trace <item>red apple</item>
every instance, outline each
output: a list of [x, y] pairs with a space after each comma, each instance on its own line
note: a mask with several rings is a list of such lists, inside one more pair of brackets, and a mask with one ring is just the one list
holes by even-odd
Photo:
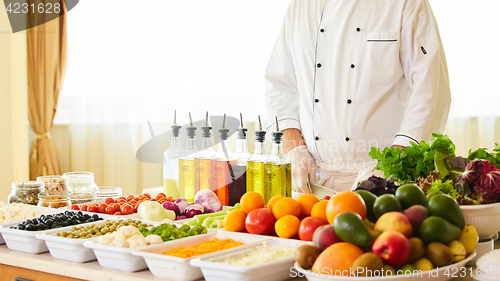
[[303, 241], [313, 241], [313, 236], [315, 232], [315, 230], [321, 226], [326, 224], [324, 221], [318, 218], [312, 217], [306, 217], [301, 221], [298, 233], [299, 239]]
[[399, 232], [403, 234], [408, 238], [412, 236], [412, 226], [409, 220], [403, 213], [399, 212], [389, 212], [382, 215], [377, 221], [375, 225], [375, 230], [382, 232], [393, 230]]
[[251, 211], [248, 214], [245, 221], [245, 227], [248, 232], [252, 234], [268, 235], [272, 233], [274, 229], [275, 219], [273, 213], [269, 209], [265, 208], [260, 208]]
[[389, 230], [390, 231], [383, 232], [375, 241], [372, 246], [372, 252], [380, 257], [385, 263], [390, 265], [396, 267], [400, 266], [406, 263], [411, 253], [411, 249], [409, 241], [404, 235], [397, 231]]
[[342, 242], [342, 240], [338, 237], [336, 233], [335, 234], [334, 226], [330, 224], [326, 224], [326, 225], [321, 226], [316, 229], [313, 236], [313, 242], [314, 246], [315, 246], [321, 250], [323, 250], [329, 247], [329, 246], [338, 242]]

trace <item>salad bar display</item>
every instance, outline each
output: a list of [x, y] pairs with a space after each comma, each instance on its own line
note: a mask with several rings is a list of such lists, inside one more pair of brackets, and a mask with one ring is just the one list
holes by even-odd
[[453, 271], [460, 271], [479, 254], [479, 245], [500, 231], [500, 196], [500, 145], [491, 151], [483, 149], [471, 151], [467, 157], [455, 156], [455, 146], [447, 136], [435, 134], [429, 143], [423, 142], [404, 148], [372, 148], [370, 155], [379, 162], [375, 168], [383, 171], [386, 178], [372, 176], [359, 184], [355, 190], [339, 192], [331, 197], [319, 198], [312, 194], [303, 194], [294, 199], [283, 195], [275, 195], [267, 200], [261, 193], [253, 191], [244, 192], [237, 204], [225, 208], [215, 193], [207, 188], [197, 191], [190, 203], [187, 199], [167, 197], [163, 192], [151, 197], [150, 193], [106, 198], [99, 201], [59, 208], [0, 203], [0, 232], [9, 250], [36, 254], [48, 252], [56, 259], [77, 263], [96, 261], [102, 267], [116, 271], [133, 272], [148, 269], [154, 277], [172, 280], [286, 280], [298, 276], [313, 280], [357, 280], [364, 281], [378, 278], [436, 280], [451, 280]]

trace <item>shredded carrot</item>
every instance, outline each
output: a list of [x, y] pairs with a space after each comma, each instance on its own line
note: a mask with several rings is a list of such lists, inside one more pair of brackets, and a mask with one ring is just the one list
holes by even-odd
[[182, 258], [188, 258], [205, 254], [211, 253], [228, 249], [239, 246], [244, 245], [244, 243], [238, 242], [232, 239], [223, 239], [213, 238], [215, 239], [208, 240], [195, 246], [187, 247], [182, 246], [178, 248], [167, 251], [163, 253], [165, 255], [174, 256]]

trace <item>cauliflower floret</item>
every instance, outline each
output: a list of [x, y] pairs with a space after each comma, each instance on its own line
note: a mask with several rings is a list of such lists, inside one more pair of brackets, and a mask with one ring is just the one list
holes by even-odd
[[115, 236], [113, 234], [109, 233], [107, 234], [99, 237], [97, 242], [100, 244], [107, 245], [112, 245], [114, 240], [115, 240]]
[[118, 235], [123, 235], [127, 239], [135, 235], [140, 234], [142, 235], [135, 226], [123, 226], [119, 228], [116, 233]]
[[144, 236], [141, 234], [137, 234], [139, 235], [135, 235], [127, 239], [127, 240], [129, 247], [130, 248], [134, 248], [147, 246]]
[[116, 234], [115, 237], [115, 238], [112, 243], [112, 246], [121, 247], [125, 247], [125, 248], [129, 247], [128, 241], [127, 240], [125, 236]]
[[155, 244], [159, 244], [163, 242], [162, 238], [158, 235], [154, 234], [152, 234], [145, 237], [145, 241], [147, 244], [148, 245]]

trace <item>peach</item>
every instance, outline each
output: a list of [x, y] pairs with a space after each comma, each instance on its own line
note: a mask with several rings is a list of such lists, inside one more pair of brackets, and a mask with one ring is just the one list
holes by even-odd
[[372, 252], [380, 257], [384, 262], [386, 264], [397, 267], [402, 265], [406, 263], [411, 253], [411, 249], [409, 240], [402, 234], [396, 231], [389, 230], [381, 234], [377, 239], [372, 246]]
[[382, 215], [377, 221], [375, 225], [375, 229], [383, 233], [384, 232], [392, 230], [399, 232], [408, 237], [408, 238], [412, 236], [412, 226], [409, 220], [403, 213], [399, 212], [389, 212]]

